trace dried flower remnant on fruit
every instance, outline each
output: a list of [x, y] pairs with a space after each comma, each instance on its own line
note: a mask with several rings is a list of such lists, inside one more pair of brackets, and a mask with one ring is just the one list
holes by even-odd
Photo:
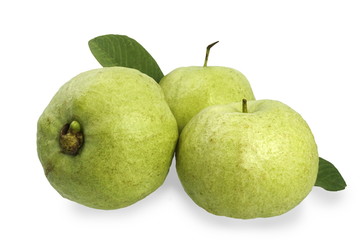
[[65, 124], [61, 130], [60, 135], [59, 141], [61, 149], [63, 153], [75, 156], [83, 145], [84, 139], [83, 133], [82, 133], [80, 124], [76, 121], [72, 121], [69, 125], [69, 123]]

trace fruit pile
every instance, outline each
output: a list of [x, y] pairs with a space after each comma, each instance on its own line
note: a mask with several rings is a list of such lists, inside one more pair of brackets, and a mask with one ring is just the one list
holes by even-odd
[[129, 206], [153, 192], [164, 182], [175, 153], [177, 173], [186, 193], [201, 207], [213, 214], [244, 219], [275, 216], [285, 213], [299, 204], [309, 193], [314, 185], [333, 191], [343, 190], [347, 186], [337, 169], [329, 162], [319, 157], [313, 134], [304, 119], [295, 111], [283, 103], [272, 100], [256, 100], [249, 82], [243, 74], [232, 68], [207, 66], [209, 51], [217, 42], [208, 46], [204, 66], [178, 68], [164, 76], [155, 61], [147, 51], [133, 39], [120, 35], [104, 35], [89, 41], [91, 51], [103, 67], [79, 74], [61, 87], [38, 120], [37, 133], [37, 143], [38, 155], [46, 176], [50, 183], [63, 197], [92, 208], [105, 209], [115, 209]]

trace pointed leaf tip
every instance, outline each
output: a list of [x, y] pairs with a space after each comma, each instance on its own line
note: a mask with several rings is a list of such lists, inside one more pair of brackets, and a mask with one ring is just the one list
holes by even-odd
[[344, 179], [341, 175], [337, 168], [331, 163], [328, 161], [320, 157], [319, 160], [319, 167], [317, 179], [315, 185], [329, 191], [338, 191], [343, 190], [345, 189], [347, 185]]

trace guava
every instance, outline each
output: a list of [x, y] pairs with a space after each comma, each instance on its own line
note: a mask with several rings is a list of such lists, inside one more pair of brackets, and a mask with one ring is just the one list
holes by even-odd
[[123, 67], [106, 67], [85, 72], [78, 75], [63, 85], [52, 99], [38, 120], [37, 137], [37, 145], [38, 155], [47, 178], [50, 183], [63, 197], [89, 207], [101, 209], [115, 209], [128, 206], [142, 199], [158, 188], [163, 182], [169, 170], [178, 136], [177, 123], [166, 102], [161, 88], [153, 79], [137, 70]]
[[208, 57], [210, 49], [216, 42], [207, 46], [207, 49], [204, 66], [197, 66], [181, 67], [172, 71], [161, 79], [160, 84], [164, 92], [166, 100], [168, 103], [178, 123], [179, 131], [183, 129], [190, 119], [203, 109], [209, 106], [220, 104], [224, 104], [241, 101], [244, 98], [250, 100], [254, 100], [255, 98], [249, 82], [243, 74], [237, 70], [232, 68], [220, 66], [207, 66]]
[[209, 212], [218, 215], [245, 219], [263, 217], [270, 217], [280, 215], [294, 208], [309, 194], [317, 178], [319, 159], [316, 142], [310, 128], [301, 115], [283, 103], [272, 100], [260, 100], [212, 106], [206, 108], [189, 121], [181, 133], [176, 154], [176, 167], [178, 175], [185, 190], [194, 202]]

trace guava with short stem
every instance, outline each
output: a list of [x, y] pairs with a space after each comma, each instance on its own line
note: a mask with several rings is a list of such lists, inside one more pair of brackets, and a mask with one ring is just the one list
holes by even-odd
[[185, 190], [194, 202], [209, 212], [218, 215], [244, 219], [275, 216], [285, 213], [299, 204], [309, 193], [314, 185], [318, 171], [319, 157], [314, 137], [307, 123], [297, 112], [281, 102], [270, 100], [246, 101], [241, 102], [207, 107], [190, 120], [181, 133], [176, 153], [176, 167], [178, 175]]
[[164, 92], [167, 101], [178, 123], [179, 131], [181, 131], [190, 119], [203, 109], [209, 106], [241, 101], [244, 98], [251, 100], [255, 99], [250, 83], [242, 73], [232, 68], [217, 66], [209, 66], [207, 65], [210, 48], [218, 42], [214, 42], [207, 47], [204, 65], [202, 66], [194, 66], [177, 68], [162, 78], [159, 84], [160, 84]]

